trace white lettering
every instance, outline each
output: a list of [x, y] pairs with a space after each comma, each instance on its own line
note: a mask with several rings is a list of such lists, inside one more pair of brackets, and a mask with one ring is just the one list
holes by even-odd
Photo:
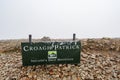
[[61, 45], [65, 43], [60, 43], [62, 44], [55, 45], [51, 44], [53, 45], [45, 46], [47, 45], [43, 46], [39, 46], [41, 45], [35, 46], [25, 46], [24, 45], [23, 50], [27, 52], [28, 51], [35, 51], [48, 50], [63, 50], [76, 49], [80, 49], [80, 46], [76, 44], [78, 43], [74, 43], [77, 45], [72, 45], [72, 43], [68, 45], [67, 44], [63, 45]]
[[28, 46], [24, 46], [23, 49], [25, 51], [29, 51], [29, 50]]
[[33, 46], [29, 47], [30, 51], [33, 51], [33, 47], [31, 47]]
[[35, 45], [34, 50], [37, 51], [38, 49], [37, 45], [36, 47]]

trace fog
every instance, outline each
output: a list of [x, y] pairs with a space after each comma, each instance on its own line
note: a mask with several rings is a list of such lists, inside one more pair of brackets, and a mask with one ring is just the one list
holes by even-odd
[[76, 32], [77, 38], [98, 38], [107, 37], [114, 38], [119, 37], [120, 39], [120, 0], [0, 0], [0, 39], [15, 39], [28, 38], [28, 34], [32, 34], [33, 38], [40, 38], [44, 36], [47, 36], [51, 38], [72, 38], [72, 34]]

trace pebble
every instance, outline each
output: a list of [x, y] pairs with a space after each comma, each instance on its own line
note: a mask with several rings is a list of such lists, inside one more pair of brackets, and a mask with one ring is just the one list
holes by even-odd
[[96, 55], [92, 54], [91, 53], [91, 58], [94, 59], [96, 58]]
[[85, 58], [89, 55], [86, 54], [82, 54], [82, 57]]

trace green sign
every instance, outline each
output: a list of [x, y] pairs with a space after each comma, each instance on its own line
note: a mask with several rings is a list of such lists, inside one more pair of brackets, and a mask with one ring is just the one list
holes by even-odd
[[81, 45], [80, 41], [70, 41], [68, 42], [41, 42], [31, 43], [27, 42], [21, 43], [22, 49], [22, 58], [23, 66], [33, 65], [48, 64], [70, 64], [68, 63], [75, 64], [80, 63], [80, 59]]

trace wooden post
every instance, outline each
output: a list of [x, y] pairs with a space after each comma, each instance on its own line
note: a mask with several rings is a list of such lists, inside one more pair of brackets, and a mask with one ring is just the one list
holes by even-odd
[[77, 39], [76, 38], [76, 34], [74, 32], [73, 36], [73, 40]]
[[32, 35], [30, 33], [29, 38], [29, 43], [32, 43]]

